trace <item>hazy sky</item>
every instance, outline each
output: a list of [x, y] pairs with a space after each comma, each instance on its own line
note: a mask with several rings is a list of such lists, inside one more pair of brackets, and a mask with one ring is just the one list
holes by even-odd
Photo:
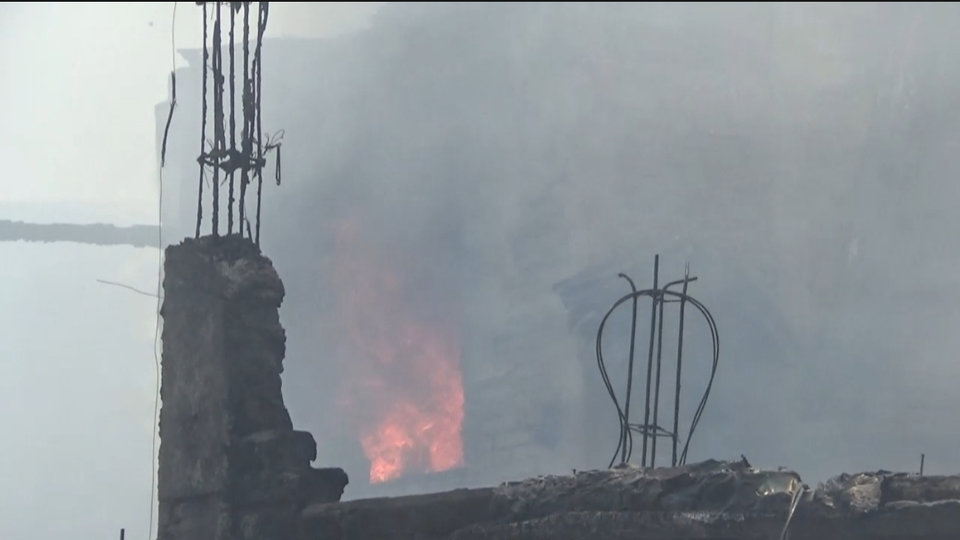
[[[156, 250], [64, 244], [1, 243], [0, 248], [0, 360], [0, 486], [0, 537], [7, 539], [78, 538], [113, 538], [123, 526], [131, 539], [147, 537], [151, 473], [151, 437], [155, 389], [153, 345], [155, 301], [149, 297], [97, 283], [97, 279], [116, 281], [150, 291], [156, 289]], [[47, 222], [153, 223], [157, 216], [154, 106], [167, 98], [167, 81], [172, 64], [171, 25], [174, 3], [144, 3], [0, 3], [0, 163], [4, 163], [0, 207], [0, 218]], [[300, 4], [295, 15], [283, 2], [273, 4], [268, 35], [330, 36], [360, 28], [379, 3], [332, 3]], [[176, 22], [176, 48], [200, 45], [200, 14], [194, 3], [179, 3]]]

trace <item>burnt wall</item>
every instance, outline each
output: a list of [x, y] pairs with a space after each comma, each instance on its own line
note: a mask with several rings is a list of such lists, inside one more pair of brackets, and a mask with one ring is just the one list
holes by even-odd
[[249, 240], [232, 237], [190, 239], [167, 248], [164, 268], [163, 335], [159, 470], [159, 540], [279, 539], [289, 538], [300, 510], [311, 502], [339, 500], [348, 477], [341, 469], [314, 469], [309, 465], [316, 457], [316, 442], [310, 433], [294, 430], [281, 394], [281, 376], [286, 337], [277, 313], [284, 296], [284, 287], [272, 264]]

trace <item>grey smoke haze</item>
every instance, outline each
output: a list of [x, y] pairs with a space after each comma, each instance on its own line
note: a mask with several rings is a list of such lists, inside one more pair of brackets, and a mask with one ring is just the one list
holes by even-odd
[[[324, 220], [351, 206], [369, 207], [390, 243], [424, 234], [423, 220], [463, 216], [461, 248], [472, 255], [456, 274], [473, 294], [475, 325], [488, 340], [520, 335], [509, 362], [561, 367], [577, 361], [553, 284], [591, 268], [602, 267], [611, 281], [624, 268], [646, 284], [653, 253], [664, 252], [666, 276], [678, 276], [687, 257], [702, 280], [693, 289], [718, 318], [722, 342], [721, 373], [691, 452], [694, 458], [745, 453], [758, 463], [793, 465], [812, 480], [852, 468], [916, 469], [920, 453], [943, 455], [940, 467], [954, 467], [947, 456], [955, 438], [942, 427], [950, 414], [954, 315], [950, 307], [957, 250], [951, 246], [957, 116], [954, 111], [960, 74], [949, 62], [950, 30], [960, 14], [953, 6], [887, 4], [775, 5], [622, 5], [479, 4], [383, 8], [367, 32], [339, 41], [328, 65], [317, 70], [315, 103], [267, 113], [286, 120], [292, 181], [311, 183], [300, 214], [289, 208], [284, 222], [270, 224], [271, 250], [289, 284], [300, 279], [282, 238], [323, 237]], [[319, 308], [290, 295], [284, 313], [291, 338], [286, 395], [299, 422], [310, 426], [321, 413], [305, 410], [318, 398], [305, 386], [318, 379], [321, 352], [300, 350], [312, 330], [298, 329]], [[615, 422], [597, 375], [580, 388]], [[611, 430], [589, 462], [569, 466], [600, 466], [614, 448]], [[421, 255], [441, 261], [449, 246]], [[583, 422], [567, 409], [562, 424]]]
[[[558, 424], [569, 441], [589, 422], [599, 424], [597, 442], [575, 458], [562, 447], [548, 469], [603, 467], [616, 444], [614, 415], [594, 370], [574, 381], [581, 359], [555, 284], [590, 269], [611, 279], [604, 305], [624, 291], [614, 274], [625, 269], [645, 287], [654, 252], [663, 253], [666, 276], [678, 276], [688, 258], [700, 280], [692, 291], [712, 309], [721, 331], [721, 369], [690, 458], [747, 456], [756, 464], [789, 465], [814, 482], [841, 470], [916, 469], [921, 451], [931, 472], [956, 470], [951, 414], [957, 403], [958, 318], [955, 309], [960, 251], [953, 239], [960, 136], [960, 77], [952, 43], [960, 12], [953, 4], [480, 4], [388, 4], [360, 31], [331, 39], [312, 55], [273, 51], [266, 66], [264, 119], [285, 130], [284, 186], [267, 191], [264, 245], [289, 287], [282, 315], [290, 337], [284, 392], [296, 424], [317, 434], [323, 464], [342, 465], [343, 455], [324, 453], [329, 364], [339, 357], [317, 340], [316, 320], [331, 294], [309, 284], [324, 282], [319, 262], [336, 220], [360, 207], [379, 244], [412, 248], [423, 260], [397, 263], [436, 269], [419, 289], [426, 295], [462, 284], [475, 331], [463, 346], [490, 365], [531, 364], [562, 373], [548, 389], [518, 381], [524, 394], [560, 396]], [[94, 282], [104, 278], [152, 290], [155, 251], [63, 245], [2, 244], [6, 304], [3, 310], [0, 480], [7, 486], [0, 510], [0, 535], [9, 538], [111, 535], [122, 525], [135, 537], [146, 534], [153, 383], [153, 302]], [[0, 80], [3, 156], [8, 168], [0, 220], [148, 223], [153, 219], [153, 104], [161, 100], [169, 61], [168, 6], [103, 8], [86, 18], [8, 4], [0, 8], [2, 68], [18, 75]], [[337, 35], [311, 6], [275, 3], [272, 34]], [[41, 29], [98, 44], [99, 59], [52, 45]], [[199, 17], [183, 8], [182, 46], [199, 44]], [[96, 156], [105, 139], [131, 150], [116, 160]], [[345, 29], [366, 25], [363, 15], [341, 6]], [[572, 406], [580, 398], [603, 417], [586, 418]], [[143, 80], [126, 93], [108, 88]], [[69, 157], [49, 159], [53, 143]], [[191, 126], [185, 104], [176, 121]]]
[[[0, 479], [0, 537], [13, 539], [54, 538], [115, 538], [123, 526], [129, 538], [147, 538], [150, 505], [151, 441], [155, 389], [153, 344], [156, 300], [96, 280], [116, 281], [146, 291], [155, 290], [157, 250], [68, 244], [33, 244], [0, 242]], [[157, 187], [154, 105], [166, 99], [171, 62], [171, 17], [174, 3], [152, 2], [118, 4], [20, 3], [0, 3], [0, 160], [3, 164], [0, 195], [0, 219], [36, 223], [107, 223], [120, 226], [157, 223]], [[377, 3], [330, 3], [288, 5], [276, 3], [268, 35], [335, 36], [362, 26]], [[201, 43], [201, 20], [194, 5], [178, 3], [177, 47], [195, 47]]]

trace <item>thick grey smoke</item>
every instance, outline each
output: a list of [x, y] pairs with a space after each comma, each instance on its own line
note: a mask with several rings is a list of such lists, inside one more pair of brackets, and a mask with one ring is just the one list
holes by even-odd
[[[788, 464], [817, 479], [839, 470], [915, 467], [919, 452], [936, 457], [937, 467], [952, 468], [949, 449], [956, 441], [943, 426], [956, 395], [952, 383], [956, 320], [950, 302], [959, 253], [952, 245], [955, 156], [959, 73], [950, 60], [949, 31], [960, 13], [950, 5], [858, 4], [805, 5], [719, 4], [477, 4], [385, 7], [367, 32], [329, 44], [332, 61], [311, 73], [323, 88], [310, 103], [298, 102], [300, 116], [321, 122], [316, 139], [295, 142], [316, 157], [296, 174], [317, 193], [302, 214], [323, 215], [354, 202], [374, 208], [383, 230], [415, 236], [427, 231], [426, 216], [459, 215], [461, 249], [473, 257], [460, 267], [462, 283], [490, 297], [509, 296], [517, 285], [528, 292], [492, 304], [485, 323], [495, 328], [509, 306], [524, 313], [511, 322], [521, 344], [513, 352], [516, 362], [563, 363], [551, 345], [567, 329], [548, 324], [561, 310], [552, 284], [611, 259], [647, 270], [653, 252], [666, 252], [665, 267], [678, 274], [687, 257], [702, 280], [693, 290], [713, 308], [722, 331], [722, 369], [693, 451], [695, 457], [747, 454], [760, 463]], [[304, 222], [291, 218], [272, 226], [275, 237], [292, 237]], [[598, 379], [584, 382], [583, 392], [605, 399]], [[611, 439], [597, 441], [597, 456], [611, 452]], [[290, 390], [299, 415], [306, 398]], [[297, 301], [291, 297], [285, 316], [293, 317]], [[289, 370], [294, 373], [305, 360], [293, 357]], [[625, 265], [609, 265], [610, 278]]]
[[[960, 87], [960, 71], [951, 57], [952, 31], [960, 12], [950, 4], [512, 4], [387, 4], [363, 32], [321, 42], [277, 42], [267, 60], [264, 117], [285, 130], [285, 186], [268, 193], [264, 243], [289, 287], [282, 315], [290, 336], [285, 391], [297, 424], [316, 432], [323, 460], [363, 476], [358, 447], [337, 446], [335, 398], [344, 357], [334, 332], [322, 328], [337, 295], [329, 275], [337, 225], [353, 218], [363, 223], [375, 251], [386, 253], [424, 306], [455, 297], [462, 306], [464, 376], [480, 383], [467, 397], [466, 418], [498, 418], [537, 433], [540, 465], [526, 474], [605, 466], [616, 442], [616, 420], [588, 351], [591, 332], [573, 332], [556, 284], [587, 272], [608, 281], [597, 289], [601, 307], [626, 291], [615, 273], [628, 270], [642, 287], [649, 283], [653, 253], [662, 253], [666, 278], [679, 277], [688, 259], [700, 280], [691, 291], [712, 309], [721, 330], [721, 370], [691, 452], [691, 459], [746, 455], [756, 463], [790, 465], [813, 481], [842, 470], [916, 468], [922, 451], [931, 469], [951, 469], [956, 438], [945, 426], [958, 395], [953, 386], [957, 318], [952, 307], [960, 250], [953, 246]], [[694, 365], [683, 410], [691, 410], [706, 372], [704, 327], [693, 325], [689, 354]], [[622, 354], [613, 353], [612, 373], [622, 369]]]
[[[352, 358], [344, 348], [335, 277], [338, 227], [352, 219], [362, 226], [371, 261], [403, 279], [405, 315], [460, 324], [464, 377], [470, 384], [465, 406], [466, 464], [487, 476], [406, 487], [428, 489], [606, 465], [616, 443], [616, 420], [591, 356], [596, 317], [568, 310], [566, 301], [603, 309], [626, 289], [620, 270], [648, 287], [653, 253], [662, 253], [664, 277], [679, 277], [687, 259], [700, 279], [691, 291], [713, 310], [721, 330], [721, 369], [690, 458], [747, 456], [756, 464], [789, 464], [811, 482], [844, 469], [916, 469], [922, 452], [930, 473], [957, 469], [951, 414], [957, 403], [958, 318], [954, 310], [960, 255], [955, 243], [960, 66], [954, 58], [958, 8], [949, 3], [389, 4], [368, 20], [377, 3], [274, 3], [266, 48], [264, 126], [270, 134], [284, 127], [284, 186], [267, 185], [263, 245], [286, 281], [288, 295], [281, 314], [289, 334], [284, 390], [297, 426], [316, 433], [323, 465], [343, 465], [354, 479], [346, 495], [357, 496], [366, 465], [352, 420], [336, 408]], [[4, 242], [0, 393], [0, 478], [5, 486], [0, 537], [108, 536], [125, 526], [129, 538], [147, 532], [153, 412], [154, 299], [97, 280], [153, 291], [157, 253], [150, 249]], [[155, 139], [160, 137], [149, 108], [164, 99], [174, 48], [196, 48], [203, 33], [197, 7], [179, 2], [175, 36], [170, 35], [171, 3], [0, 4], [0, 140], [4, 177], [0, 214], [8, 237], [100, 243], [145, 243], [83, 224], [150, 225], [156, 216]], [[178, 73], [178, 100], [164, 181], [164, 239], [193, 235], [199, 130], [199, 59], [183, 52], [191, 67]], [[690, 325], [684, 414], [692, 410], [705, 377], [704, 327]], [[608, 355], [611, 374], [623, 373], [626, 312], [611, 327]], [[169, 104], [159, 103], [156, 112], [161, 129]], [[280, 39], [291, 34], [335, 39]]]

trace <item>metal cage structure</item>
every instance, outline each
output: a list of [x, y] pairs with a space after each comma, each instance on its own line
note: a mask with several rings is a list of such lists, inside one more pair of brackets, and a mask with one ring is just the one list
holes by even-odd
[[[719, 363], [719, 335], [714, 318], [705, 305], [688, 293], [690, 284], [698, 279], [690, 275], [688, 263], [683, 278], [660, 285], [660, 258], [657, 254], [654, 260], [653, 285], [651, 289], [638, 290], [630, 277], [622, 273], [617, 276], [629, 282], [631, 292], [618, 299], [607, 312], [599, 324], [596, 341], [596, 357], [601, 376], [617, 412], [620, 425], [620, 433], [617, 447], [608, 466], [612, 467], [619, 457], [621, 465], [629, 462], [633, 453], [633, 434], [638, 432], [642, 436], [641, 467], [656, 467], [658, 438], [668, 438], [671, 443], [671, 466], [683, 465], [686, 461], [691, 441], [707, 403]], [[708, 382], [698, 406], [694, 413], [681, 449], [680, 416], [683, 363], [684, 327], [687, 305], [693, 306], [703, 317], [709, 329], [712, 343], [712, 363]], [[630, 329], [629, 355], [627, 361], [626, 387], [622, 407], [606, 368], [603, 353], [604, 330], [611, 315], [621, 306], [628, 302], [632, 304], [632, 323]], [[678, 327], [672, 426], [668, 428], [661, 425], [661, 398], [665, 303], [679, 303], [679, 323]], [[642, 423], [631, 423], [631, 416], [639, 302], [642, 297], [651, 298], [651, 313], [645, 386], [645, 399]], [[681, 286], [681, 291], [671, 290]]]

